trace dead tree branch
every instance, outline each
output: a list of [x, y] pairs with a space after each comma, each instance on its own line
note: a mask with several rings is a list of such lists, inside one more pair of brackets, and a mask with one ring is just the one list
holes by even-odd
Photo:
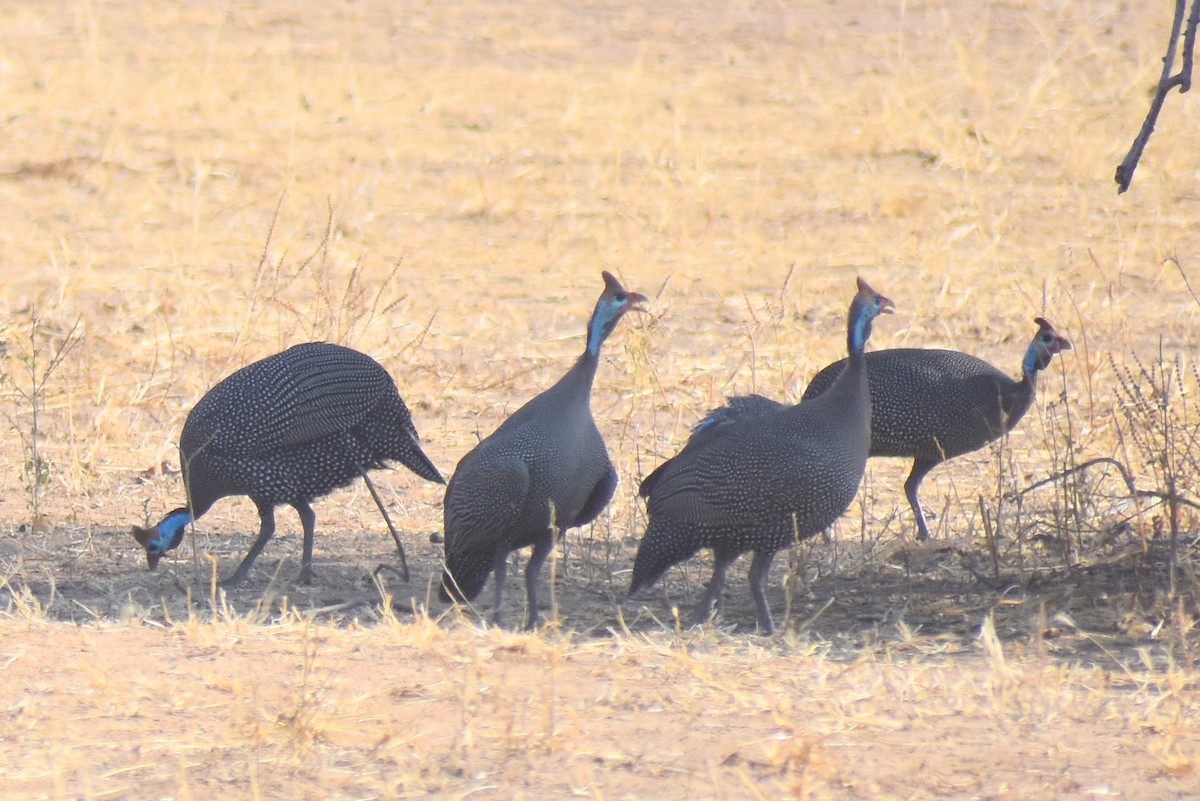
[[1163, 68], [1158, 85], [1145, 120], [1129, 151], [1116, 169], [1115, 180], [1118, 186], [1118, 194], [1125, 192], [1130, 184], [1143, 151], [1149, 140], [1167, 94], [1172, 88], [1179, 87], [1180, 93], [1185, 93], [1190, 89], [1194, 50], [1198, 24], [1200, 24], [1200, 0], [1194, 0], [1183, 37], [1182, 60], [1179, 72], [1172, 74], [1176, 58], [1176, 49], [1183, 23], [1186, 0], [1176, 0], [1176, 7], [1167, 52], [1163, 59]]

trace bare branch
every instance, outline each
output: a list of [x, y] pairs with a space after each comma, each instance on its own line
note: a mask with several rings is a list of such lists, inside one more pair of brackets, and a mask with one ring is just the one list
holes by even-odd
[[1186, 0], [1176, 0], [1176, 7], [1167, 52], [1163, 59], [1163, 69], [1150, 108], [1139, 132], [1127, 154], [1116, 169], [1115, 177], [1119, 195], [1128, 189], [1143, 151], [1149, 140], [1167, 94], [1172, 88], [1179, 87], [1181, 94], [1190, 90], [1193, 58], [1197, 28], [1200, 23], [1200, 0], [1194, 0], [1184, 33], [1182, 59], [1180, 72], [1172, 74], [1176, 58], [1176, 49], [1183, 23]]
[[1115, 459], [1107, 457], [1099, 457], [1066, 470], [1061, 471], [1031, 484], [1016, 494], [1016, 498], [1022, 498], [1029, 493], [1049, 484], [1057, 482], [1071, 475], [1099, 465], [1106, 465], [1114, 467], [1121, 476], [1131, 497], [1139, 497], [1150, 498], [1162, 501], [1169, 501], [1173, 496], [1177, 503], [1193, 508], [1200, 509], [1200, 503], [1180, 494], [1154, 490], [1138, 489], [1127, 467], [1122, 463]]
[[1168, 258], [1177, 268], [1180, 273], [1186, 288], [1193, 300], [1200, 306], [1200, 297], [1192, 287], [1190, 282], [1184, 269], [1177, 257], [1173, 256]]

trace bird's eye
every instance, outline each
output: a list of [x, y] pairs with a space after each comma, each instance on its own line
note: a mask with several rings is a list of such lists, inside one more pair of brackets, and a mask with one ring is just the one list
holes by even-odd
[[614, 299], [618, 302], [622, 303], [627, 300], [627, 294], [623, 292], [619, 292], [614, 295]]

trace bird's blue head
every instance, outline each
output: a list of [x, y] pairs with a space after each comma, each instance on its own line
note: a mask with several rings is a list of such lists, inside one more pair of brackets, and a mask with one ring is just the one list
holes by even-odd
[[167, 514], [158, 524], [151, 528], [132, 527], [131, 532], [137, 541], [145, 550], [149, 569], [154, 569], [162, 555], [179, 546], [182, 541], [186, 527], [192, 518], [187, 508], [178, 508]]
[[848, 346], [851, 353], [861, 353], [870, 336], [873, 320], [881, 314], [889, 314], [894, 312], [895, 306], [891, 300], [874, 291], [860, 276], [857, 280], [857, 293], [851, 304], [849, 316], [849, 339]]
[[603, 270], [602, 275], [605, 283], [605, 287], [596, 305], [588, 325], [587, 338], [587, 352], [593, 356], [598, 355], [600, 346], [612, 331], [621, 317], [630, 310], [643, 310], [637, 304], [649, 301], [646, 297], [638, 293], [626, 291], [611, 273]]
[[1039, 316], [1034, 320], [1039, 325], [1039, 329], [1027, 349], [1023, 363], [1024, 373], [1031, 374], [1044, 369], [1048, 366], [1054, 355], [1064, 351], [1073, 349], [1071, 342], [1066, 338], [1058, 334], [1051, 323]]

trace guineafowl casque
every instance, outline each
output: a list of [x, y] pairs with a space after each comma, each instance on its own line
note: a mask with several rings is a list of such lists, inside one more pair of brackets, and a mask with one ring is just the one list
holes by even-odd
[[[889, 349], [867, 354], [872, 408], [872, 441], [870, 455], [913, 458], [913, 464], [904, 487], [916, 521], [919, 541], [929, 539], [929, 531], [917, 493], [924, 475], [941, 462], [977, 450], [1015, 427], [1035, 399], [1038, 373], [1049, 365], [1054, 355], [1073, 348], [1069, 340], [1058, 334], [1048, 320], [1035, 318], [1038, 329], [1025, 353], [1019, 382], [979, 358], [958, 351], [938, 349]], [[814, 377], [802, 396], [802, 404], [820, 396], [832, 386], [844, 364], [844, 359], [825, 368]]]
[[206, 513], [216, 501], [227, 496], [247, 495], [257, 507], [261, 522], [258, 536], [236, 571], [221, 583], [228, 587], [242, 582], [275, 530], [274, 507], [287, 503], [298, 512], [304, 531], [300, 581], [311, 582], [315, 517], [310, 502], [396, 460], [424, 479], [444, 484], [440, 473], [423, 452], [409, 412], [386, 370], [368, 355], [334, 344], [318, 342], [298, 345], [244, 367], [216, 384], [192, 409], [185, 422], [178, 445], [188, 506], [173, 510], [152, 528], [133, 527], [132, 534], [145, 549], [149, 568], [154, 569], [163, 554], [181, 544], [186, 524]]
[[460, 460], [444, 496], [445, 570], [439, 592], [442, 601], [468, 601], [476, 598], [493, 572], [495, 587], [493, 621], [499, 624], [508, 554], [517, 549], [533, 546], [525, 574], [528, 609], [525, 628], [533, 629], [538, 621], [537, 585], [540, 568], [553, 547], [553, 534], [594, 521], [613, 495], [618, 478], [591, 412], [590, 395], [602, 345], [623, 315], [647, 299], [641, 294], [626, 291], [610, 273], [603, 272], [604, 287], [587, 326], [586, 350], [557, 383], [525, 404]]
[[893, 304], [861, 280], [847, 316], [849, 361], [828, 393], [816, 401], [759, 414], [729, 425], [713, 425], [693, 436], [680, 452], [655, 470], [641, 483], [640, 494], [646, 498], [649, 521], [635, 558], [630, 594], [654, 584], [667, 569], [707, 547], [714, 552], [713, 577], [692, 616], [692, 623], [706, 622], [720, 597], [729, 565], [744, 551], [755, 552], [749, 571], [750, 589], [756, 605], [759, 630], [766, 635], [774, 631], [765, 587], [774, 553], [797, 540], [821, 532], [845, 511], [858, 489], [870, 447], [871, 411], [864, 347], [876, 316], [893, 311]]

